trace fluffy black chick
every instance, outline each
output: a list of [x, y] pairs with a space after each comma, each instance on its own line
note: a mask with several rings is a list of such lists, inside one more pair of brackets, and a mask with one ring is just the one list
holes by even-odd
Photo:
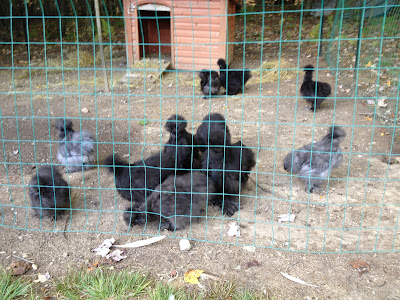
[[163, 182], [167, 177], [175, 173], [175, 157], [167, 152], [158, 152], [143, 160], [145, 161], [140, 160], [131, 165], [122, 159], [117, 155], [109, 155], [103, 163], [108, 169], [109, 173], [114, 174], [116, 189], [120, 195], [131, 203], [130, 209], [135, 210], [140, 206], [159, 184]]
[[201, 78], [200, 83], [201, 89], [204, 95], [205, 95], [204, 98], [210, 97], [210, 96], [219, 94], [221, 85], [220, 82], [220, 78], [218, 72], [214, 71], [206, 70], [203, 69], [199, 74], [200, 80]]
[[170, 134], [169, 140], [167, 142], [164, 148], [164, 152], [176, 159], [176, 163], [175, 167], [181, 171], [186, 172], [194, 168], [200, 168], [200, 161], [199, 150], [196, 139], [193, 135], [186, 131], [187, 122], [183, 116], [177, 115], [173, 115], [168, 118], [165, 125], [165, 128]]
[[235, 95], [243, 92], [243, 88], [246, 83], [252, 76], [250, 70], [237, 71], [233, 71], [229, 70], [224, 59], [220, 58], [217, 62], [219, 66], [220, 72], [220, 81], [221, 85], [225, 88], [227, 95]]
[[89, 131], [83, 130], [80, 132], [75, 132], [72, 127], [73, 127], [72, 121], [68, 119], [60, 119], [56, 121], [55, 126], [58, 129], [60, 141], [58, 148], [57, 158], [61, 164], [65, 165], [68, 172], [75, 172], [89, 169], [91, 165], [95, 163], [95, 139]]
[[239, 209], [239, 204], [237, 200], [241, 190], [247, 182], [249, 177], [249, 173], [255, 165], [254, 152], [239, 141], [231, 145], [230, 134], [228, 139], [225, 131], [221, 130], [212, 131], [209, 137], [209, 143], [202, 155], [202, 171], [206, 173], [214, 182], [217, 194], [221, 192], [224, 196], [216, 195], [211, 201], [212, 204], [218, 206], [223, 209], [224, 214], [231, 216]]
[[135, 213], [129, 210], [124, 213], [124, 220], [129, 226], [145, 224], [147, 221], [162, 217], [161, 229], [167, 229], [173, 231], [183, 229], [193, 220], [199, 220], [207, 205], [208, 201], [212, 199], [215, 188], [213, 181], [204, 174], [198, 171], [192, 172], [177, 176], [173, 175], [169, 176], [161, 185], [157, 186], [155, 190], [147, 199], [147, 204], [143, 203]]
[[303, 82], [300, 89], [300, 92], [304, 99], [311, 104], [310, 110], [318, 109], [322, 103], [325, 99], [327, 97], [331, 94], [331, 86], [327, 83], [321, 82], [317, 82], [312, 80], [314, 68], [312, 65], [306, 65], [304, 68], [305, 74]]
[[37, 174], [33, 175], [29, 183], [29, 196], [31, 201], [31, 205], [37, 217], [41, 218], [46, 217], [53, 219], [70, 209], [70, 190], [67, 182], [62, 177], [57, 167], [55, 166], [43, 166], [38, 169]]
[[209, 135], [213, 133], [219, 131], [225, 132], [226, 139], [230, 144], [231, 137], [229, 129], [226, 124], [225, 119], [221, 114], [217, 113], [212, 113], [207, 115], [203, 118], [202, 123], [198, 128], [195, 135], [196, 142], [200, 145], [199, 150], [202, 152], [206, 150], [209, 143]]
[[298, 175], [302, 181], [306, 184], [305, 189], [306, 191], [313, 192], [314, 189], [318, 189], [325, 179], [329, 177], [332, 170], [339, 167], [342, 163], [343, 155], [341, 152], [340, 144], [346, 135], [346, 132], [341, 127], [335, 126], [330, 128], [327, 134], [318, 142], [308, 144], [288, 154], [284, 160], [284, 168], [288, 173]]

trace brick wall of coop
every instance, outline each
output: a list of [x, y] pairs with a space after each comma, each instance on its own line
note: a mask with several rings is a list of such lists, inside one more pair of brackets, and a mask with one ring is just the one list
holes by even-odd
[[[171, 44], [171, 62], [173, 67], [177, 69], [188, 70], [213, 69], [219, 69], [216, 63], [219, 58], [224, 58], [229, 62], [233, 59], [234, 51], [234, 44], [228, 42], [234, 42], [235, 36], [235, 16], [228, 16], [235, 13], [236, 2], [224, 0], [199, 0], [195, 1], [177, 0], [172, 1], [134, 0], [124, 0], [124, 11], [126, 23], [126, 39], [129, 64], [131, 67], [135, 61], [140, 60], [143, 51], [138, 43], [142, 42], [142, 35], [140, 26], [138, 26], [138, 6], [157, 3], [156, 4], [169, 7], [171, 18], [169, 24], [170, 28], [160, 28], [159, 33], [171, 35], [168, 37], [161, 37], [161, 43], [165, 43], [169, 40]], [[165, 26], [166, 22], [160, 23], [159, 21], [158, 26]], [[153, 33], [158, 37], [157, 28]]]

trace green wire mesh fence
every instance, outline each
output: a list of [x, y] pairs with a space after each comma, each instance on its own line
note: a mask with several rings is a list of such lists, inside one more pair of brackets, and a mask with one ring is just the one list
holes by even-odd
[[[400, 6], [397, 1], [281, 1], [144, 1], [140, 0], [100, 1], [96, 20], [96, 5], [88, 1], [42, 1], [10, 2], [0, 8], [1, 39], [0, 74], [1, 142], [0, 204], [2, 229], [13, 228], [32, 231], [104, 233], [126, 235], [167, 235], [173, 238], [184, 237], [199, 241], [318, 253], [379, 252], [398, 252], [400, 248], [399, 220], [400, 216], [399, 189], [400, 169], [396, 158], [400, 153], [398, 126], [399, 78], [399, 22]], [[224, 118], [200, 129], [209, 113], [218, 113]], [[56, 123], [60, 119], [70, 119], [77, 134], [73, 134], [67, 122]], [[185, 117], [187, 134], [183, 139], [181, 128], [185, 122], [174, 115]], [[227, 68], [231, 69], [226, 78], [226, 88], [219, 88]], [[313, 78], [319, 85], [306, 80], [311, 72], [309, 64], [314, 67]], [[326, 100], [318, 107], [314, 93]], [[227, 60], [227, 66], [216, 64], [219, 57]], [[201, 82], [199, 72], [205, 69], [201, 76], [212, 77]], [[44, 166], [50, 166], [50, 171], [39, 171]], [[48, 180], [37, 179], [40, 174], [47, 176]], [[333, 135], [328, 129], [335, 125]], [[56, 176], [58, 167], [61, 179]]]

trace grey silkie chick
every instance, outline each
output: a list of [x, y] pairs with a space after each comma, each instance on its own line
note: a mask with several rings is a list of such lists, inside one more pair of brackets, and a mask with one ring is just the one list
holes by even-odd
[[48, 217], [53, 219], [57, 216], [60, 215], [70, 208], [70, 190], [67, 182], [63, 179], [56, 166], [43, 166], [38, 169], [37, 175], [35, 173], [29, 183], [29, 194], [31, 202], [31, 205], [37, 217]]
[[60, 141], [58, 149], [57, 158], [60, 163], [66, 166], [67, 172], [75, 172], [89, 169], [90, 165], [94, 164], [95, 158], [94, 151], [95, 153], [95, 139], [89, 131], [83, 130], [80, 132], [75, 132], [72, 128], [73, 125], [71, 120], [67, 119], [60, 119], [56, 121], [55, 126], [59, 131], [59, 135]]
[[299, 175], [301, 180], [306, 184], [305, 191], [313, 192], [314, 189], [318, 189], [327, 177], [328, 178], [332, 170], [338, 167], [342, 164], [343, 156], [341, 152], [340, 144], [346, 135], [346, 132], [341, 127], [336, 126], [330, 128], [327, 134], [318, 142], [308, 144], [288, 154], [284, 160], [284, 169], [289, 173]]
[[[145, 213], [137, 213], [130, 211], [124, 212], [124, 220], [128, 225], [145, 224], [147, 220], [155, 220], [155, 214], [162, 216], [164, 221], [161, 225], [161, 229], [178, 230], [182, 229], [194, 219], [198, 220], [203, 213], [207, 205], [208, 201], [212, 199], [215, 188], [214, 184], [211, 178], [207, 178], [207, 175], [198, 171], [194, 171], [191, 173], [187, 173], [183, 175], [171, 175], [160, 185], [156, 187], [154, 192], [147, 198], [147, 211], [146, 208], [146, 202], [142, 204], [137, 211]], [[155, 213], [153, 214], [148, 214], [146, 219], [146, 211]]]

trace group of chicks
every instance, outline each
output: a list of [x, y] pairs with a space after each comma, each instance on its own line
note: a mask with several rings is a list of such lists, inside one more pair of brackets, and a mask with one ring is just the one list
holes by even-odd
[[[160, 218], [160, 229], [177, 230], [182, 229], [194, 219], [199, 219], [205, 211], [208, 203], [219, 206], [226, 215], [231, 216], [239, 210], [238, 196], [248, 181], [250, 172], [256, 164], [253, 151], [239, 141], [232, 143], [229, 129], [223, 116], [217, 113], [211, 113], [204, 117], [194, 136], [186, 130], [187, 122], [181, 115], [173, 115], [166, 120], [165, 128], [169, 133], [169, 139], [162, 150], [131, 164], [126, 162], [117, 155], [109, 155], [102, 164], [114, 175], [116, 188], [121, 197], [129, 201], [129, 205], [124, 213], [124, 220], [130, 226], [144, 224], [148, 221]], [[311, 192], [318, 189], [334, 168], [339, 167], [344, 159], [339, 145], [346, 135], [345, 131], [340, 126], [332, 126], [320, 141], [308, 144], [287, 154], [283, 162], [284, 168], [290, 175], [297, 175], [305, 184], [306, 191]], [[54, 218], [70, 209], [70, 189], [56, 166], [42, 166], [29, 182], [29, 193], [32, 206], [37, 216]], [[60, 163], [65, 166], [68, 172], [84, 171], [95, 163], [95, 139], [91, 133], [85, 130], [74, 132], [71, 120], [59, 119], [55, 125], [59, 132], [60, 139], [57, 156]], [[312, 80], [313, 67], [309, 65], [305, 67], [306, 74], [300, 91], [312, 105], [313, 110], [320, 107], [321, 103], [330, 93], [331, 87], [326, 83], [318, 83]], [[218, 79], [219, 83], [226, 88], [226, 77], [229, 82], [227, 90], [228, 94], [238, 91], [251, 75], [249, 71], [231, 71], [226, 76], [226, 63], [221, 58], [218, 62], [221, 69]], [[203, 71], [199, 74], [202, 79], [202, 88], [209, 84], [209, 95], [213, 89], [213, 71]], [[207, 79], [203, 87], [203, 77], [211, 76], [211, 80]]]
[[250, 70], [228, 70], [225, 59], [220, 58], [217, 62], [220, 70], [219, 75], [217, 71], [207, 70], [201, 70], [200, 75], [200, 86], [205, 98], [213, 96], [219, 95], [221, 86], [225, 89], [227, 95], [236, 95], [243, 92], [245, 83], [252, 77]]
[[[220, 94], [221, 85], [225, 90], [227, 95], [236, 95], [242, 93], [244, 90], [244, 86], [252, 76], [250, 70], [229, 70], [224, 59], [219, 59], [217, 62], [220, 70], [219, 75], [217, 71], [209, 70], [201, 70], [199, 74], [200, 80], [200, 86], [205, 98], [212, 96], [216, 96]], [[313, 80], [314, 67], [310, 64], [304, 67], [305, 74], [303, 82], [300, 89], [300, 92], [304, 99], [311, 104], [310, 110], [319, 109], [322, 103], [331, 93], [331, 87], [328, 83], [322, 82], [317, 82]]]
[[[160, 224], [160, 229], [177, 230], [184, 228], [193, 219], [199, 219], [204, 212], [208, 203], [219, 206], [227, 216], [232, 216], [239, 208], [238, 195], [248, 180], [250, 171], [255, 165], [254, 152], [239, 141], [231, 143], [230, 131], [223, 116], [217, 113], [206, 115], [194, 136], [186, 130], [187, 122], [181, 115], [172, 115], [166, 122], [165, 127], [170, 136], [162, 150], [131, 164], [127, 163], [117, 155], [109, 155], [103, 163], [114, 176], [116, 188], [121, 197], [130, 202], [124, 214], [124, 220], [128, 225], [143, 224], [160, 216], [164, 219]], [[32, 207], [38, 216], [55, 217], [70, 208], [70, 194], [68, 185], [55, 166], [44, 166], [31, 178], [29, 191]], [[56, 126], [59, 130], [61, 139], [57, 156], [61, 164], [67, 164], [68, 172], [83, 170], [93, 163], [94, 139], [88, 131], [73, 132], [71, 121], [58, 120]]]

